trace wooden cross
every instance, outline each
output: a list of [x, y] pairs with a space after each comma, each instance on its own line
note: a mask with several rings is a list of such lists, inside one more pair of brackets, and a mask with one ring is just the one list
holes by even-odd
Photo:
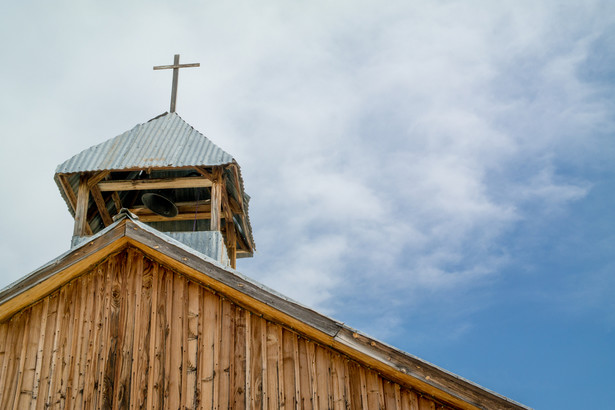
[[179, 69], [181, 68], [196, 67], [200, 67], [200, 63], [180, 64], [179, 63], [180, 54], [176, 54], [174, 57], [174, 65], [158, 66], [153, 67], [154, 70], [173, 69], [172, 95], [171, 98], [170, 111], [171, 113], [175, 112], [177, 92], [178, 77]]

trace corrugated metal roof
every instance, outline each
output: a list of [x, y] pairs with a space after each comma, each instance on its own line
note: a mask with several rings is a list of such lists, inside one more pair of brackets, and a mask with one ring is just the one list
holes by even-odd
[[229, 164], [233, 162], [232, 156], [221, 149], [202, 134], [187, 123], [176, 113], [165, 113], [145, 123], [140, 124], [116, 137], [89, 148], [74, 156], [57, 167], [56, 173], [70, 173], [137, 168], [146, 169], [152, 167], [212, 166]]

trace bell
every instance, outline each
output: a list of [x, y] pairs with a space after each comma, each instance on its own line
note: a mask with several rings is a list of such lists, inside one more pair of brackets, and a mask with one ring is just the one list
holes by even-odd
[[178, 209], [172, 201], [165, 197], [161, 195], [154, 193], [147, 193], [142, 195], [142, 201], [145, 206], [153, 212], [159, 215], [170, 218], [176, 216], [178, 213]]

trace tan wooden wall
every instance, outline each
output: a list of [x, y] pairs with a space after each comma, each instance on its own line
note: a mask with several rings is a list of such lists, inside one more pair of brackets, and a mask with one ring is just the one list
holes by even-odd
[[82, 408], [129, 408], [280, 409], [427, 409], [444, 408], [440, 404], [382, 378], [379, 374], [326, 347], [317, 344], [230, 302], [204, 287], [166, 269], [132, 248], [108, 259], [90, 272], [78, 278], [0, 325], [0, 409]]

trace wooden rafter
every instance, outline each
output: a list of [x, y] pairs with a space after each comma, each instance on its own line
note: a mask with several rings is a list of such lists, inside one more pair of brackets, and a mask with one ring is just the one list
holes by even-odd
[[197, 188], [202, 187], [208, 187], [212, 186], [212, 181], [202, 176], [200, 177], [168, 178], [133, 180], [115, 180], [103, 181], [97, 184], [101, 191], [125, 191], [140, 190], [163, 189]]
[[238, 167], [236, 164], [230, 164], [229, 167], [233, 173], [234, 177], [234, 182], [235, 188], [238, 194], [238, 204], [241, 213], [244, 213], [243, 192], [241, 188], [239, 176]]
[[101, 192], [97, 185], [93, 184], [91, 187], [90, 191], [100, 214], [105, 227], [111, 225], [113, 221], [109, 213], [104, 200]]
[[207, 171], [205, 168], [201, 167], [195, 167], [194, 169], [204, 177], [209, 179], [212, 180], [213, 180], [213, 174]]

